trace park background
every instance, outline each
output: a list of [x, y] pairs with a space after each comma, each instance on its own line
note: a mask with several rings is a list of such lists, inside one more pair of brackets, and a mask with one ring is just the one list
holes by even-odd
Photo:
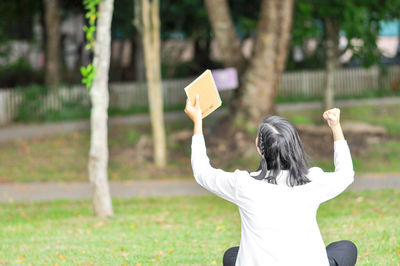
[[356, 179], [348, 191], [321, 206], [317, 217], [325, 243], [341, 239], [352, 239], [359, 248], [358, 265], [400, 265], [400, 122], [400, 1], [323, 1], [307, 0], [287, 1], [259, 0], [255, 1], [233, 0], [113, 0], [18, 0], [0, 2], [0, 225], [0, 264], [55, 265], [205, 265], [221, 264], [223, 250], [240, 243], [240, 218], [235, 206], [207, 193], [193, 181], [190, 163], [191, 122], [183, 112], [186, 97], [183, 88], [206, 69], [221, 70], [224, 75], [234, 69], [239, 77], [237, 86], [226, 86], [231, 80], [219, 87], [224, 106], [204, 120], [206, 143], [213, 166], [231, 171], [238, 169], [256, 170], [259, 160], [254, 144], [257, 123], [264, 115], [277, 114], [296, 124], [312, 166], [320, 166], [326, 171], [334, 171], [332, 137], [321, 116], [324, 109], [336, 106], [342, 109], [342, 125], [352, 153]]

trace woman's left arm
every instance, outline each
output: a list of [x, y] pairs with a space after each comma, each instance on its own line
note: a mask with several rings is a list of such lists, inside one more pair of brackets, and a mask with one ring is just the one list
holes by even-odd
[[237, 197], [236, 193], [237, 191], [237, 178], [236, 173], [226, 172], [220, 169], [216, 169], [211, 166], [206, 151], [205, 141], [202, 130], [202, 116], [199, 101], [199, 97], [197, 94], [196, 101], [193, 105], [188, 99], [186, 103], [185, 113], [190, 117], [194, 124], [194, 133], [192, 138], [191, 155], [191, 163], [195, 179], [201, 186], [213, 193], [231, 202], [235, 202]]

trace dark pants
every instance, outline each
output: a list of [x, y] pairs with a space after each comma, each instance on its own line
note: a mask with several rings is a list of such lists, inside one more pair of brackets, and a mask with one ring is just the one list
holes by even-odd
[[[331, 266], [355, 266], [357, 259], [357, 249], [356, 245], [352, 242], [347, 240], [344, 240], [331, 243], [326, 247], [329, 262]], [[228, 249], [225, 253], [223, 257], [223, 266], [234, 266], [236, 262], [237, 254], [238, 256], [239, 247], [233, 247]]]

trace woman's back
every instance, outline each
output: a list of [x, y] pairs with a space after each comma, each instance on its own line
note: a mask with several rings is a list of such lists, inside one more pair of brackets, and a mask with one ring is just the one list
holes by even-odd
[[286, 186], [287, 171], [281, 173], [276, 186], [265, 181], [256, 180], [243, 170], [240, 174], [240, 188], [238, 192], [237, 202], [242, 222], [241, 227], [242, 233], [238, 261], [238, 265], [328, 265], [325, 246], [320, 234], [316, 219], [316, 215], [319, 203], [316, 183], [311, 182], [302, 186], [290, 187]]
[[341, 140], [334, 143], [335, 172], [324, 173], [320, 168], [310, 168], [307, 175], [310, 182], [297, 186], [289, 186], [286, 181], [289, 175], [288, 171], [283, 170], [276, 178], [276, 184], [269, 183], [266, 179], [258, 180], [253, 177], [255, 173], [251, 174], [246, 171], [237, 170], [233, 173], [213, 168], [210, 164], [206, 152], [205, 140], [203, 135], [198, 134], [192, 137], [192, 154], [191, 159], [194, 176], [197, 182], [206, 189], [238, 206], [241, 218], [241, 240], [236, 265], [329, 265], [324, 243], [320, 234], [316, 219], [316, 214], [319, 204], [341, 193], [354, 179], [354, 174], [350, 152], [346, 140]]
[[195, 179], [202, 186], [211, 192], [237, 205], [241, 216], [241, 236], [240, 247], [234, 247], [227, 250], [224, 255], [224, 265], [330, 265], [354, 265], [357, 257], [357, 250], [354, 244], [348, 241], [342, 241], [331, 243], [326, 249], [317, 224], [316, 215], [319, 204], [336, 196], [342, 192], [353, 182], [354, 174], [350, 151], [341, 129], [339, 121], [340, 111], [336, 109], [329, 110], [323, 114], [333, 132], [334, 144], [334, 156], [335, 172], [325, 173], [319, 168], [308, 169], [306, 156], [296, 129], [285, 119], [274, 116], [265, 118], [259, 126], [256, 141], [256, 147], [261, 157], [258, 172], [252, 175], [247, 171], [226, 172], [212, 167], [207, 156], [205, 141], [202, 132], [202, 121], [198, 95], [194, 106], [188, 100], [185, 111], [194, 122], [194, 134], [192, 138], [192, 146], [191, 163]]

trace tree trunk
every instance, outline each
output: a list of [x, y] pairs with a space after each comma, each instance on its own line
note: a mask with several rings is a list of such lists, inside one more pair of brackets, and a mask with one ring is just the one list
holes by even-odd
[[59, 86], [60, 74], [60, 34], [59, 30], [60, 20], [60, 13], [59, 0], [44, 0], [45, 20], [46, 35], [45, 56], [45, 86], [49, 88], [56, 88]]
[[[239, 47], [239, 41], [234, 31], [233, 24], [230, 17], [227, 2], [226, 0], [205, 0], [211, 22], [212, 28], [220, 50], [222, 51], [225, 65], [228, 66], [234, 65], [239, 70], [240, 78], [239, 82], [240, 86], [235, 95], [232, 113], [236, 121], [240, 123], [244, 121], [251, 126], [257, 125], [264, 115], [275, 113], [275, 96], [278, 89], [281, 75], [285, 66], [291, 30], [293, 8], [294, 0], [262, 0], [256, 38], [252, 56], [247, 64], [244, 60]], [[220, 2], [221, 7], [217, 7], [217, 2]], [[230, 56], [229, 55], [233, 58], [229, 60], [225, 58]]]
[[275, 97], [279, 86], [280, 80], [286, 61], [291, 30], [293, 6], [293, 0], [288, 0], [284, 1], [278, 0], [263, 0], [261, 7], [261, 12], [255, 45], [250, 65], [245, 74], [243, 84], [244, 90], [242, 107], [245, 115], [249, 117], [249, 121], [253, 126], [259, 124], [263, 116], [275, 113]]
[[144, 55], [146, 70], [146, 76], [148, 87], [148, 95], [152, 128], [154, 155], [155, 166], [162, 167], [166, 165], [166, 145], [165, 128], [163, 116], [163, 99], [161, 81], [160, 43], [160, 32], [159, 9], [159, 0], [141, 0], [141, 22], [143, 46], [144, 50]]
[[97, 73], [90, 91], [90, 95], [92, 104], [91, 115], [91, 142], [89, 160], [89, 176], [93, 191], [93, 205], [95, 214], [101, 217], [113, 216], [113, 210], [109, 188], [107, 171], [108, 159], [107, 128], [107, 122], [108, 116], [107, 112], [109, 103], [108, 80], [110, 61], [110, 44], [111, 34], [110, 30], [113, 11], [113, 0], [102, 0], [99, 5], [97, 26], [96, 33], [96, 40], [94, 48], [94, 58], [93, 63], [96, 68]]
[[242, 80], [242, 75], [246, 66], [246, 61], [241, 51], [241, 45], [240, 40], [236, 34], [232, 18], [229, 9], [229, 5], [227, 0], [205, 0], [205, 3], [212, 30], [216, 40], [225, 67], [233, 67], [238, 71], [239, 83], [239, 87], [234, 92], [233, 101], [230, 106], [230, 119], [224, 119], [229, 125], [231, 120], [240, 108], [240, 104], [243, 93], [243, 87], [241, 86]]
[[201, 39], [200, 37], [196, 37], [194, 40], [194, 57], [193, 61], [195, 62], [197, 68], [201, 71], [206, 68], [212, 64], [210, 57], [211, 51], [211, 43], [209, 39]]
[[325, 21], [325, 38], [326, 60], [325, 68], [326, 76], [325, 84], [324, 103], [324, 110], [330, 109], [334, 107], [334, 73], [338, 63], [339, 51], [338, 52], [339, 38], [339, 25], [334, 21], [330, 18], [325, 18], [324, 23]]
[[142, 39], [141, 35], [138, 32], [132, 39], [133, 44], [132, 60], [133, 58], [132, 63], [134, 70], [134, 76], [136, 81], [140, 81], [141, 82], [145, 80], [145, 72], [144, 51]]
[[221, 53], [223, 62], [226, 67], [234, 67], [240, 72], [241, 72], [245, 62], [244, 58], [241, 52], [241, 47], [239, 38], [236, 34], [234, 26], [229, 10], [229, 6], [227, 0], [205, 0], [205, 2], [212, 30], [216, 39], [220, 53]]
[[398, 40], [398, 44], [397, 48], [396, 57], [400, 57], [400, 17], [399, 15], [397, 22], [398, 20], [398, 33], [399, 31]]

